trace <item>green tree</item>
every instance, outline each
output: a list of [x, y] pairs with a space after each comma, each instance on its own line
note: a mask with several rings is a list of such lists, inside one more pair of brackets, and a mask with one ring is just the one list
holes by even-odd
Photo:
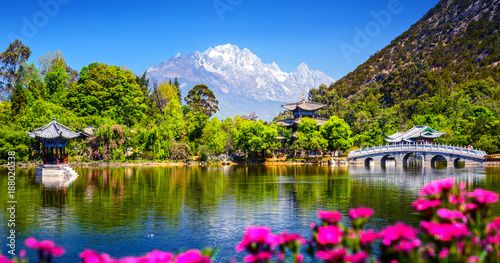
[[8, 93], [7, 99], [10, 100], [13, 92], [19, 79], [18, 71], [26, 61], [27, 61], [31, 54], [30, 48], [22, 44], [20, 40], [16, 39], [14, 42], [10, 43], [9, 47], [5, 51], [0, 54], [0, 80], [0, 91]]
[[68, 83], [74, 83], [78, 78], [78, 71], [73, 69], [66, 63], [64, 54], [61, 50], [57, 50], [53, 52], [48, 52], [44, 55], [40, 56], [37, 60], [40, 68], [40, 73], [45, 76], [48, 72], [52, 71], [55, 65], [58, 64], [63, 67], [67, 74]]
[[353, 145], [353, 141], [351, 137], [352, 132], [349, 125], [342, 119], [341, 119], [336, 116], [332, 116], [329, 120], [325, 122], [323, 126], [321, 126], [320, 131], [321, 135], [328, 141], [328, 149], [334, 151], [340, 150], [341, 151], [345, 151]]
[[205, 84], [200, 84], [195, 86], [190, 90], [185, 98], [186, 103], [193, 108], [193, 110], [202, 112], [209, 117], [210, 117], [219, 110], [218, 103], [214, 94]]
[[45, 84], [39, 71], [33, 63], [29, 64], [25, 63], [25, 64], [20, 71], [20, 79], [21, 81], [29, 92], [28, 101], [28, 105], [31, 105], [37, 100], [46, 98], [45, 89]]
[[296, 135], [296, 139], [293, 144], [293, 148], [301, 150], [306, 150], [308, 156], [310, 151], [315, 151], [322, 150], [326, 149], [328, 145], [328, 141], [322, 137], [321, 133], [317, 129], [317, 120], [305, 117], [300, 120], [298, 127], [298, 131]]
[[49, 72], [46, 73], [44, 78], [47, 94], [47, 98], [52, 102], [56, 104], [61, 104], [65, 95], [68, 81], [68, 74], [65, 69], [63, 65], [56, 63]]
[[277, 127], [275, 125], [267, 126], [261, 121], [256, 121], [242, 120], [240, 124], [235, 127], [233, 131], [234, 141], [237, 148], [244, 151], [248, 153], [254, 151], [258, 152], [270, 149], [276, 149], [280, 147], [280, 142], [275, 138], [278, 137]]
[[178, 79], [176, 76], [174, 79], [173, 86], [176, 87], [178, 95], [178, 98], [181, 103], [182, 101], [182, 95], [180, 89], [180, 85], [178, 81]]
[[100, 63], [93, 63], [81, 70], [79, 80], [72, 84], [67, 91], [65, 104], [69, 109], [74, 111], [80, 116], [98, 115], [103, 116], [108, 116], [129, 127], [133, 126], [145, 118], [148, 110], [144, 95], [139, 84], [137, 83], [137, 79], [130, 70], [123, 70], [116, 66], [110, 66]]
[[183, 112], [181, 104], [178, 99], [177, 92], [176, 88], [172, 85], [169, 84], [164, 86], [164, 90], [163, 92], [165, 95], [167, 103], [164, 109], [164, 117], [168, 125], [168, 129], [173, 130], [174, 134], [176, 140], [182, 140], [185, 133], [185, 128]]
[[27, 92], [20, 82], [17, 82], [15, 90], [13, 94], [12, 95], [12, 99], [11, 109], [12, 119], [16, 119], [21, 115], [23, 115], [25, 110], [26, 110], [28, 102], [28, 99]]
[[220, 154], [223, 152], [229, 138], [229, 134], [222, 128], [222, 124], [217, 117], [213, 117], [205, 126], [203, 130], [203, 135], [202, 133], [201, 141], [207, 146], [216, 154]]

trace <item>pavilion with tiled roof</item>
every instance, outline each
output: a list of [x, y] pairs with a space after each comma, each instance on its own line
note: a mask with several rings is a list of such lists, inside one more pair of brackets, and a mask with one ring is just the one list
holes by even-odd
[[[318, 127], [322, 126], [328, 119], [319, 118], [318, 110], [325, 108], [327, 105], [322, 104], [314, 102], [306, 101], [304, 95], [303, 96], [302, 100], [298, 102], [282, 105], [283, 108], [292, 112], [293, 118], [289, 119], [281, 120], [277, 121], [277, 124], [292, 129], [292, 133], [291, 137], [295, 139], [298, 129], [298, 124], [303, 117], [308, 117], [317, 121]], [[281, 137], [278, 139], [287, 139]]]
[[29, 137], [37, 139], [37, 143], [42, 146], [41, 151], [42, 159], [44, 164], [65, 164], [67, 161], [67, 155], [65, 149], [68, 142], [73, 139], [90, 137], [90, 135], [85, 132], [74, 132], [69, 128], [61, 124], [56, 121], [54, 116], [51, 122], [41, 127], [36, 129], [32, 132], [27, 132]]
[[386, 141], [392, 144], [407, 143], [432, 143], [434, 139], [444, 136], [445, 132], [439, 132], [433, 129], [426, 125], [418, 125], [420, 126], [415, 126], [409, 130], [405, 132], [398, 132], [394, 134], [387, 136]]

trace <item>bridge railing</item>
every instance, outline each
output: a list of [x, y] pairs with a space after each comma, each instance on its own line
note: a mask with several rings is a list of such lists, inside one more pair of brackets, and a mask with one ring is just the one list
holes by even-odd
[[413, 150], [416, 151], [428, 152], [432, 151], [433, 152], [453, 154], [458, 154], [472, 157], [483, 158], [487, 153], [479, 149], [475, 149], [467, 147], [454, 146], [450, 145], [442, 144], [420, 143], [411, 143], [409, 144], [391, 144], [362, 148], [358, 150], [352, 151], [349, 153], [348, 157], [354, 157], [372, 154], [386, 152], [392, 152]]

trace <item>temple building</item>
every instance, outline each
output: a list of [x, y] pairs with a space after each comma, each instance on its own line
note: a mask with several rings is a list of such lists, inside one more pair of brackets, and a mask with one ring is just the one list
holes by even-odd
[[36, 129], [32, 132], [27, 132], [30, 137], [37, 140], [37, 145], [40, 150], [41, 155], [44, 165], [53, 165], [66, 164], [68, 161], [68, 155], [66, 152], [66, 145], [73, 139], [90, 137], [90, 135], [85, 132], [74, 132], [69, 128], [57, 122], [54, 116], [52, 121], [44, 126]]
[[[294, 103], [290, 103], [281, 106], [292, 113], [293, 118], [289, 119], [281, 120], [277, 121], [277, 124], [288, 128], [292, 130], [291, 138], [295, 138], [298, 130], [298, 124], [303, 117], [308, 117], [317, 121], [318, 127], [323, 125], [328, 119], [319, 118], [318, 111], [319, 110], [324, 108], [328, 105], [323, 104], [314, 102], [306, 101], [304, 95], [301, 101]], [[285, 139], [284, 137], [279, 139]]]
[[434, 139], [438, 138], [445, 134], [445, 132], [438, 132], [426, 125], [422, 125], [420, 126], [415, 126], [409, 130], [405, 132], [398, 132], [392, 135], [387, 136], [386, 141], [392, 144], [411, 143], [433, 143]]

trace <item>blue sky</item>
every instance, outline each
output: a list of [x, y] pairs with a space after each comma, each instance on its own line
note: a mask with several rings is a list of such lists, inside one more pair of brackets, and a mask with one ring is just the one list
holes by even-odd
[[94, 62], [126, 66], [136, 73], [180, 53], [189, 54], [197, 50], [204, 51], [210, 47], [229, 43], [249, 49], [267, 63], [276, 62], [283, 71], [290, 72], [303, 61], [312, 69], [321, 70], [335, 79], [339, 79], [354, 69], [421, 18], [426, 12], [437, 4], [438, 0], [386, 0], [380, 1], [358, 0], [349, 1], [325, 0], [298, 1], [268, 0], [168, 0], [118, 1], [42, 0], [38, 1], [21, 0], [4, 2], [0, 25], [0, 51], [5, 51], [12, 39], [19, 38], [33, 50], [30, 62], [49, 51], [61, 50], [72, 68], [79, 70], [84, 66]]

